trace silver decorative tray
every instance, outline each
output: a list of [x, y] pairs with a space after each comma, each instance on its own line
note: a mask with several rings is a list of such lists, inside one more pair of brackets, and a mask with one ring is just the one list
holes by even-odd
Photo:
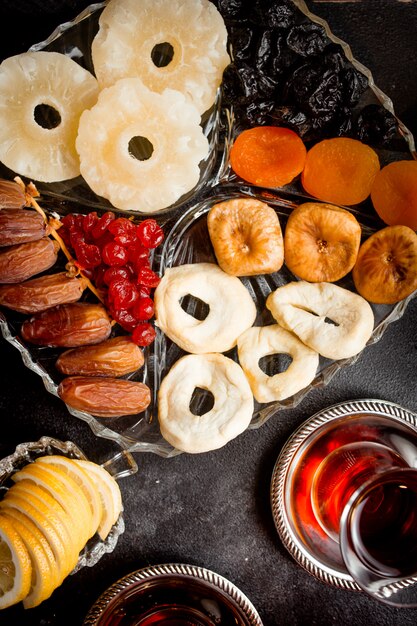
[[310, 499], [310, 488], [315, 470], [324, 456], [337, 445], [360, 441], [377, 441], [390, 446], [405, 458], [411, 467], [416, 467], [417, 415], [392, 402], [368, 399], [340, 403], [317, 413], [305, 421], [290, 437], [280, 452], [272, 474], [270, 494], [272, 513], [277, 531], [284, 545], [295, 560], [307, 571], [321, 581], [336, 587], [354, 591], [361, 590], [348, 572], [344, 564], [338, 542], [326, 535], [315, 518]]
[[[256, 610], [250, 601], [235, 585], [225, 578], [211, 571], [201, 567], [182, 564], [165, 564], [143, 568], [131, 573], [111, 585], [98, 599], [89, 611], [84, 621], [84, 626], [98, 626], [101, 618], [109, 605], [119, 598], [118, 607], [119, 614], [123, 616], [124, 608], [123, 599], [127, 600], [132, 597], [139, 588], [152, 590], [154, 585], [165, 580], [171, 580], [175, 583], [191, 584], [195, 581], [201, 581], [203, 589], [211, 589], [220, 596], [224, 596], [237, 607], [248, 626], [262, 626], [262, 622]], [[206, 606], [217, 604], [211, 600], [206, 599]], [[215, 618], [215, 622], [209, 621], [213, 623], [219, 623]], [[233, 624], [240, 623], [233, 620]]]
[[[170, 207], [153, 215], [164, 228], [166, 237], [163, 247], [155, 252], [152, 268], [162, 276], [166, 268], [184, 263], [208, 261], [215, 262], [206, 224], [206, 216], [211, 206], [218, 201], [239, 196], [254, 197], [267, 202], [277, 211], [283, 228], [294, 206], [309, 199], [298, 181], [282, 189], [267, 189], [248, 185], [238, 179], [229, 167], [229, 150], [236, 132], [233, 108], [222, 107], [220, 92], [215, 104], [201, 122], [210, 144], [210, 154], [201, 165], [201, 178], [195, 189]], [[123, 450], [134, 452], [152, 452], [167, 458], [180, 453], [161, 437], [157, 415], [157, 394], [161, 379], [183, 352], [159, 332], [154, 344], [145, 350], [145, 367], [128, 377], [148, 384], [152, 391], [152, 401], [148, 409], [139, 415], [100, 419], [68, 407], [72, 415], [87, 422], [95, 435], [115, 441]], [[59, 26], [47, 40], [32, 46], [31, 50], [51, 50], [68, 54], [87, 69], [92, 70], [90, 51], [91, 42], [98, 28], [98, 16], [106, 3], [102, 2], [90, 6], [73, 20]], [[80, 177], [63, 183], [49, 184], [36, 183], [41, 195], [39, 203], [47, 212], [63, 215], [69, 212], [87, 213], [92, 210], [110, 210], [121, 213], [102, 198], [96, 197]], [[48, 348], [41, 348], [25, 345], [19, 337], [19, 330], [23, 317], [5, 309], [0, 314], [0, 327], [4, 338], [20, 351], [24, 364], [40, 376], [48, 392], [56, 396], [60, 378], [54, 366], [59, 351]], [[339, 369], [355, 362], [359, 355], [350, 359], [331, 361], [321, 358], [316, 377], [310, 386], [282, 402], [256, 405], [250, 428], [258, 428], [272, 416], [299, 404], [312, 388], [328, 384]], [[255, 324], [267, 324], [272, 321], [264, 305], [267, 295], [274, 289], [296, 278], [284, 267], [280, 272], [270, 275], [242, 279], [257, 304], [258, 316]], [[348, 60], [368, 78], [369, 86], [364, 95], [365, 103], [380, 103], [394, 115], [392, 101], [375, 86], [371, 73], [353, 57], [349, 46], [333, 35], [325, 22], [310, 13], [302, 0], [293, 0], [296, 6], [312, 21], [322, 25], [331, 41], [341, 46]], [[379, 340], [389, 324], [402, 316], [412, 296], [393, 306], [373, 306], [375, 317], [375, 328], [368, 345]], [[414, 139], [406, 127], [398, 120], [398, 134], [403, 150], [397, 151], [377, 150], [382, 164], [403, 158], [415, 158]], [[364, 237], [382, 226], [366, 204], [350, 208], [362, 225]], [[349, 275], [338, 284], [353, 290], [353, 283]], [[0, 165], [0, 177], [13, 178], [14, 174]], [[191, 301], [187, 304], [189, 313], [198, 313], [198, 303]], [[198, 401], [202, 410], [206, 399], [203, 395]], [[150, 215], [142, 216], [135, 213], [135, 221]], [[227, 354], [236, 359], [235, 350]]]

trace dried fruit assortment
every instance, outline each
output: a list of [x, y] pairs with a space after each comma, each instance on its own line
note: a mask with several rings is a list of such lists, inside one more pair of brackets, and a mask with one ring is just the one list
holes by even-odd
[[[67, 214], [61, 221], [54, 217], [48, 218], [35, 199], [36, 189], [32, 186], [25, 187], [19, 179], [11, 185], [0, 183], [7, 208], [0, 209], [0, 221], [3, 227], [0, 254], [0, 305], [27, 317], [20, 323], [20, 336], [28, 345], [71, 349], [58, 357], [56, 371], [66, 376], [57, 392], [68, 405], [99, 417], [110, 417], [140, 413], [150, 404], [150, 390], [145, 384], [121, 379], [140, 370], [144, 363], [144, 356], [139, 346], [148, 346], [155, 339], [155, 329], [150, 321], [155, 312], [151, 293], [161, 279], [151, 268], [151, 253], [164, 239], [163, 231], [154, 219], [148, 219], [136, 224], [131, 220], [108, 212], [100, 216], [95, 212], [84, 214]], [[116, 321], [126, 335], [111, 337], [112, 327]], [[92, 291], [102, 302], [91, 302], [85, 295]], [[25, 196], [25, 204], [37, 208], [23, 208], [18, 188]], [[67, 264], [63, 272], [60, 249], [65, 253]]]
[[296, 131], [302, 139], [309, 142], [323, 139], [327, 137], [346, 136], [379, 146], [390, 145], [399, 139], [397, 121], [389, 111], [377, 103], [368, 103], [358, 106], [368, 86], [368, 79], [347, 58], [341, 46], [332, 42], [322, 25], [310, 22], [304, 13], [290, 0], [272, 1], [258, 0], [252, 3], [241, 1], [216, 0], [216, 4], [224, 18], [229, 36], [228, 43], [232, 62], [225, 70], [223, 88], [225, 105], [232, 106], [239, 131], [257, 125], [271, 125], [284, 126]]

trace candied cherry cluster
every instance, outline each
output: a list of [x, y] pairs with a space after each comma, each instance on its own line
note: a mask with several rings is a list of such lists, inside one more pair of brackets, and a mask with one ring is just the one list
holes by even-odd
[[160, 278], [151, 268], [150, 252], [164, 240], [163, 230], [154, 219], [146, 219], [138, 224], [125, 217], [117, 217], [110, 211], [99, 217], [96, 212], [91, 212], [86, 215], [70, 214], [62, 218], [62, 226], [59, 232], [66, 246], [73, 251], [77, 266], [94, 284], [104, 295], [104, 302], [113, 319], [119, 323], [122, 328], [131, 334], [134, 342], [140, 346], [149, 346], [155, 338], [155, 329], [149, 321], [154, 316], [154, 304], [151, 296], [152, 290], [158, 285]]

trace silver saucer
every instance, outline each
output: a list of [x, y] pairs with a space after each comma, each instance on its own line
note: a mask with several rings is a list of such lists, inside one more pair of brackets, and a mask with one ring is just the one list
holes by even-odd
[[348, 432], [350, 428], [364, 427], [366, 438], [372, 428], [380, 428], [389, 433], [399, 429], [412, 439], [417, 439], [417, 415], [396, 404], [386, 401], [367, 399], [341, 403], [318, 412], [301, 425], [284, 446], [276, 462], [271, 479], [271, 506], [276, 529], [284, 545], [294, 559], [306, 570], [321, 581], [340, 588], [356, 591], [361, 590], [345, 568], [338, 543], [327, 536], [316, 526], [312, 516], [302, 519], [309, 505], [309, 493], [304, 496], [302, 488], [297, 491], [299, 477], [307, 454], [318, 450], [320, 444], [331, 431], [343, 425], [340, 433]]
[[232, 583], [225, 578], [211, 571], [201, 567], [183, 564], [164, 564], [144, 568], [127, 575], [113, 584], [102, 594], [90, 609], [84, 621], [82, 626], [97, 626], [102, 615], [111, 601], [119, 595], [129, 591], [129, 587], [144, 581], [150, 581], [163, 577], [176, 576], [191, 579], [198, 579], [216, 588], [228, 596], [240, 609], [250, 626], [264, 626], [256, 610], [248, 598]]

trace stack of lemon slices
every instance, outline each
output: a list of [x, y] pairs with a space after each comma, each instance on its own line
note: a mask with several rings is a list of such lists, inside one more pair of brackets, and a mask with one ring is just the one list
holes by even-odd
[[86, 460], [72, 459], [57, 455], [40, 457], [20, 470], [12, 476], [13, 484], [0, 503], [0, 610], [22, 601], [25, 608], [35, 607], [50, 596], [77, 564], [79, 554], [89, 539], [97, 533], [102, 540], [106, 538], [123, 509], [120, 490], [114, 478], [102, 467]]

